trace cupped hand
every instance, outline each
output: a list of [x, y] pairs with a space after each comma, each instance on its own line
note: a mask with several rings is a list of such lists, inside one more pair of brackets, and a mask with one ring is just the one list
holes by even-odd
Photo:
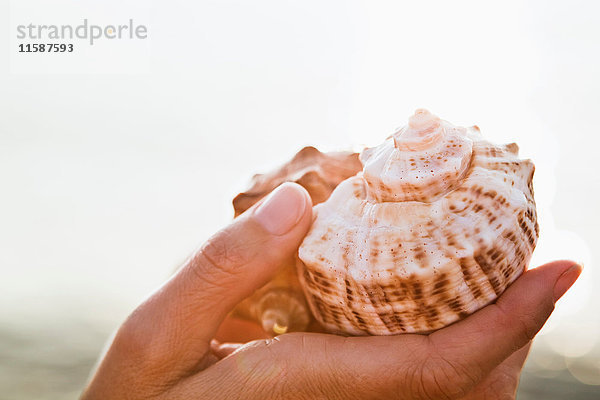
[[[281, 263], [295, 252], [311, 223], [311, 203], [308, 194], [297, 184], [284, 184], [213, 237], [193, 255], [176, 274], [132, 313], [120, 328], [83, 394], [82, 399], [466, 399], [513, 399], [519, 375], [531, 341], [550, 315], [556, 302], [576, 280], [582, 268], [570, 261], [557, 261], [526, 272], [495, 302], [463, 320], [429, 335], [410, 334], [380, 337], [346, 337], [317, 333], [292, 333], [242, 344], [217, 342], [214, 338], [230, 309], [268, 281]], [[251, 333], [249, 324], [247, 337], [261, 332]]]

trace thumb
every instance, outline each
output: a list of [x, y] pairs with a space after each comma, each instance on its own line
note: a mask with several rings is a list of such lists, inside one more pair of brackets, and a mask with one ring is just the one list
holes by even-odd
[[137, 309], [122, 326], [112, 346], [122, 347], [118, 354], [126, 354], [131, 360], [125, 360], [163, 379], [175, 379], [203, 368], [199, 362], [209, 351], [209, 344], [221, 322], [233, 307], [270, 279], [284, 260], [292, 256], [309, 228], [311, 221], [311, 202], [308, 193], [297, 184], [285, 183], [256, 205], [240, 216], [231, 224], [211, 237], [189, 260], [177, 274]]
[[209, 239], [191, 259], [181, 272], [181, 284], [196, 294], [196, 300], [193, 305], [194, 313], [203, 313], [202, 325], [211, 327], [208, 340], [212, 339], [217, 328], [230, 310], [237, 304], [267, 282], [274, 274], [284, 261], [292, 257], [309, 228], [311, 221], [311, 201], [309, 195], [301, 186], [291, 183], [286, 183], [280, 186], [262, 201], [239, 217], [230, 225]]

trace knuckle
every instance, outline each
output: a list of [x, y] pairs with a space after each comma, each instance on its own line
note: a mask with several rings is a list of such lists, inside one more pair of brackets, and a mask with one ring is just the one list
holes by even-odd
[[417, 369], [413, 375], [413, 379], [418, 380], [413, 382], [412, 386], [416, 389], [420, 399], [450, 399], [455, 398], [448, 393], [452, 392], [452, 387], [456, 382], [454, 379], [456, 376], [453, 369], [444, 367], [433, 361], [430, 361], [423, 364]]
[[[519, 343], [525, 343], [530, 341], [534, 338], [537, 333], [538, 329], [537, 325], [530, 316], [519, 316], [515, 319], [519, 326]], [[518, 347], [518, 344], [515, 346]]]
[[224, 277], [238, 275], [242, 269], [243, 266], [248, 264], [254, 260], [257, 254], [257, 249], [256, 242], [251, 240], [240, 240], [234, 237], [234, 233], [227, 229], [207, 241], [194, 256], [189, 266], [189, 272], [201, 280], [216, 287], [222, 286], [223, 282], [228, 281]]
[[418, 399], [455, 399], [463, 397], [479, 380], [478, 376], [478, 372], [468, 368], [457, 361], [453, 361], [446, 359], [440, 351], [433, 346], [428, 356], [415, 366], [409, 378], [410, 386], [416, 395]]
[[221, 235], [211, 239], [200, 249], [200, 253], [208, 264], [210, 268], [216, 270], [228, 273], [234, 273], [238, 268], [249, 261], [247, 253], [228, 232], [224, 231]]
[[242, 218], [217, 233], [206, 241], [186, 264], [183, 274], [188, 274], [195, 280], [205, 283], [208, 287], [221, 288], [237, 284], [235, 279], [245, 272], [245, 267], [253, 263], [257, 263], [263, 259], [267, 262], [273, 258], [272, 253], [277, 249], [269, 248], [269, 237], [264, 234], [258, 225]]
[[554, 306], [550, 301], [542, 305], [534, 311], [528, 312], [512, 313], [506, 310], [502, 307], [498, 306], [501, 316], [502, 324], [506, 329], [515, 331], [518, 340], [515, 343], [515, 351], [525, 344], [534, 339], [537, 334], [545, 322], [548, 316], [552, 313]]

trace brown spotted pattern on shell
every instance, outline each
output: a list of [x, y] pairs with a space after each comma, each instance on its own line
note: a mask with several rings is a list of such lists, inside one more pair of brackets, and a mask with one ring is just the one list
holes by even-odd
[[[270, 173], [255, 175], [249, 190], [236, 196], [233, 202], [236, 217], [241, 214], [281, 184], [285, 182], [296, 182], [306, 189], [315, 205], [325, 201], [340, 182], [358, 173], [362, 168], [357, 153], [345, 152], [322, 153], [313, 147], [305, 147], [288, 162]], [[258, 322], [267, 333], [276, 334], [293, 331], [302, 331], [308, 329], [312, 317], [297, 276], [295, 259], [291, 258], [281, 266], [273, 279], [236, 307], [232, 313], [233, 316]]]
[[381, 335], [429, 332], [443, 327], [469, 315], [494, 300], [526, 269], [538, 237], [538, 228], [532, 184], [534, 167], [530, 160], [519, 160], [517, 144], [495, 145], [483, 139], [477, 127], [457, 127], [423, 110], [418, 110], [407, 125], [391, 136], [380, 146], [362, 151], [363, 172], [340, 183], [327, 201], [314, 208], [314, 224], [299, 249], [298, 274], [314, 317], [330, 332], [354, 335]]

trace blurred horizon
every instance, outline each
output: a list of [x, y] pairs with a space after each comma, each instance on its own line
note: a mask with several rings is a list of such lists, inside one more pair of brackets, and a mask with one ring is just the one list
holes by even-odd
[[[446, 2], [342, 1], [319, 2], [206, 0], [194, 3], [178, 0], [164, 3], [127, 0], [127, 11], [148, 15], [150, 68], [126, 74], [10, 74], [8, 65], [9, 39], [0, 35], [0, 105], [5, 112], [0, 113], [0, 269], [0, 391], [10, 399], [76, 399], [97, 356], [117, 325], [181, 263], [194, 249], [233, 217], [232, 198], [249, 185], [250, 177], [279, 165], [307, 144], [324, 151], [354, 149], [379, 143], [419, 108], [425, 108], [456, 125], [478, 125], [486, 138], [498, 143], [518, 142], [522, 158], [531, 158], [536, 166], [534, 184], [541, 234], [531, 267], [556, 259], [570, 258], [586, 265], [581, 278], [562, 300], [536, 341], [522, 379], [519, 399], [591, 399], [600, 397], [600, 277], [596, 265], [600, 256], [599, 175], [593, 171], [600, 141], [595, 122], [600, 103], [600, 2], [510, 1], [494, 4], [471, 1]], [[9, 26], [9, 4], [1, 4], [0, 26]]]

